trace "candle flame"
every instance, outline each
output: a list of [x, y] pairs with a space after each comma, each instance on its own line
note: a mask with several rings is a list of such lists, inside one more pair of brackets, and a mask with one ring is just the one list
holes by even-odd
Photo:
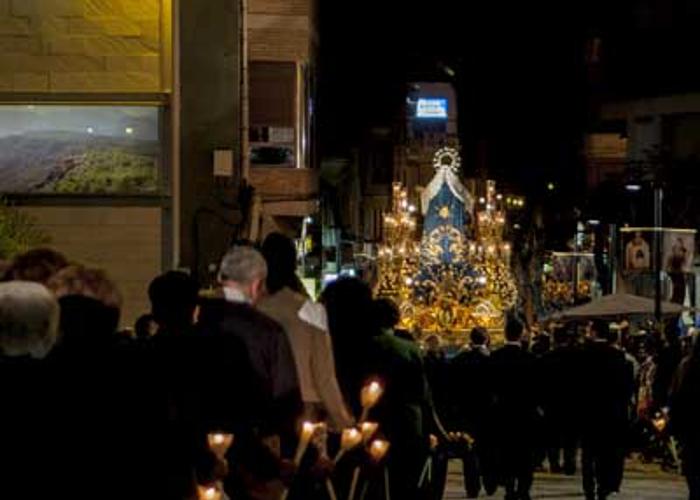
[[390, 443], [384, 440], [376, 439], [371, 444], [369, 449], [369, 453], [371, 457], [374, 461], [379, 461], [383, 459], [389, 449]]
[[363, 422], [360, 427], [362, 435], [365, 441], [367, 441], [375, 434], [378, 429], [378, 424], [374, 422]]
[[341, 448], [348, 450], [360, 444], [362, 440], [363, 435], [355, 428], [347, 428], [349, 429], [344, 429], [341, 438]]

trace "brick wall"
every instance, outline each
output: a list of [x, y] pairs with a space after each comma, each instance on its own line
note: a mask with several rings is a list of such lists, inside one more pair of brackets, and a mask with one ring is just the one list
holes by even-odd
[[170, 12], [170, 0], [0, 0], [0, 92], [161, 92], [169, 90]]

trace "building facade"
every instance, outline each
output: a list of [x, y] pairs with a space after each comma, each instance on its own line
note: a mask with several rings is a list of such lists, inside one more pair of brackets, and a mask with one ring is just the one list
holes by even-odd
[[[281, 228], [294, 235], [302, 219], [316, 208], [317, 183], [313, 163], [312, 107], [316, 38], [314, 1], [231, 0], [0, 0], [0, 193], [36, 220], [37, 225], [51, 237], [51, 245], [76, 261], [106, 269], [125, 295], [123, 324], [128, 327], [136, 316], [148, 310], [146, 284], [165, 269], [186, 268], [206, 283], [211, 267], [234, 238], [264, 236], [265, 231]], [[286, 148], [283, 162], [278, 161], [280, 148]], [[254, 204], [246, 185], [254, 187]]]

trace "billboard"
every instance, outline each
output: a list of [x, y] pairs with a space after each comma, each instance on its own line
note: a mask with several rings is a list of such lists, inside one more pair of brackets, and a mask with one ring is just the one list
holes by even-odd
[[669, 273], [691, 273], [692, 271], [695, 247], [695, 231], [673, 231], [671, 230], [664, 233], [663, 246], [663, 269]]
[[420, 98], [417, 100], [416, 111], [416, 117], [426, 119], [448, 119], [448, 100], [445, 98]]
[[32, 105], [2, 104], [0, 108], [0, 193], [73, 194], [112, 194], [116, 195], [155, 194], [159, 191], [159, 168], [161, 160], [160, 127], [160, 112], [157, 106], [40, 104]]

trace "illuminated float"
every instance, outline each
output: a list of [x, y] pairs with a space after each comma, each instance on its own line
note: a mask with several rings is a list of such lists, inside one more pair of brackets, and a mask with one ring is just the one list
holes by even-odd
[[434, 160], [435, 176], [423, 190], [421, 196], [422, 234], [418, 239], [418, 210], [409, 200], [407, 192], [400, 183], [394, 183], [392, 210], [384, 215], [384, 238], [378, 249], [377, 263], [378, 275], [376, 295], [394, 300], [402, 313], [400, 327], [421, 335], [428, 333], [438, 333], [453, 341], [462, 341], [473, 327], [481, 326], [491, 330], [502, 330], [506, 312], [515, 306], [517, 299], [517, 290], [510, 266], [511, 246], [503, 237], [506, 220], [503, 199], [496, 191], [495, 181], [487, 181], [484, 194], [476, 203], [473, 195], [459, 179], [460, 161], [457, 151], [451, 148], [442, 148], [435, 153]]

